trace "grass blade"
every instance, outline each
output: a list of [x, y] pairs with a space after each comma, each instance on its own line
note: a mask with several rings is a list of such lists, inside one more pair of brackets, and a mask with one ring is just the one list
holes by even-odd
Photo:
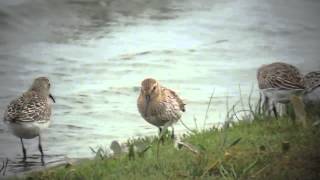
[[229, 149], [230, 148], [233, 146], [234, 146], [240, 142], [242, 138], [241, 137], [237, 139], [235, 141], [229, 145]]
[[257, 164], [258, 160], [257, 158], [256, 160], [249, 165], [249, 166], [244, 169], [243, 168], [242, 175], [248, 174], [247, 173]]
[[209, 101], [205, 115], [203, 127], [203, 129], [205, 129], [206, 123], [207, 117], [208, 119], [208, 114], [211, 103], [215, 92], [215, 89], [213, 89], [213, 91], [210, 97]]

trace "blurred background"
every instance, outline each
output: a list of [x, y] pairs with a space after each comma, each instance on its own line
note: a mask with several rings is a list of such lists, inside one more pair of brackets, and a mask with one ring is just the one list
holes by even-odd
[[[148, 76], [158, 79], [162, 85], [174, 89], [187, 102], [186, 111], [182, 119], [189, 127], [194, 128], [196, 118], [198, 126], [202, 127], [209, 98], [214, 89], [214, 94], [207, 121], [207, 127], [224, 121], [226, 113], [226, 102], [233, 103], [238, 100], [241, 92], [243, 97], [247, 97], [252, 87], [254, 99], [258, 97], [256, 82], [256, 70], [259, 66], [276, 61], [283, 61], [299, 67], [303, 73], [320, 69], [320, 0], [272, 0], [266, 1], [244, 0], [106, 0], [0, 0], [0, 116], [3, 117], [3, 112], [9, 102], [28, 89], [35, 77], [48, 75], [52, 85], [52, 93], [56, 99], [53, 112], [52, 125], [43, 135], [43, 145], [47, 164], [62, 163], [67, 158], [82, 158], [94, 156], [88, 147], [108, 146], [113, 139], [123, 141], [129, 138], [157, 134], [159, 130], [143, 120], [137, 111], [136, 102], [141, 81]], [[0, 125], [0, 159], [10, 158], [9, 174], [38, 168], [40, 164], [30, 162], [31, 166], [20, 165], [22, 155], [19, 139], [9, 133], [1, 120]], [[37, 149], [37, 139], [25, 141], [28, 154], [35, 162], [39, 162], [39, 153]], [[187, 131], [180, 123], [175, 127], [180, 132]]]

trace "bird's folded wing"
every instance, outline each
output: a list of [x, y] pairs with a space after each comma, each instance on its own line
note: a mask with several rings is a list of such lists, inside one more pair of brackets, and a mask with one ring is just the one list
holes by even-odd
[[296, 81], [292, 81], [279, 77], [273, 76], [269, 81], [270, 84], [272, 88], [289, 89], [304, 89], [303, 83]]
[[21, 122], [42, 121], [47, 118], [47, 113], [49, 113], [49, 109], [45, 98], [34, 93], [25, 93], [25, 94], [17, 99], [11, 102], [8, 106], [7, 110], [5, 114], [5, 120], [13, 122]]
[[177, 102], [179, 106], [179, 109], [184, 112], [185, 112], [185, 105], [186, 105], [183, 101], [173, 90], [167, 89], [166, 89], [168, 93], [167, 92], [168, 97]]

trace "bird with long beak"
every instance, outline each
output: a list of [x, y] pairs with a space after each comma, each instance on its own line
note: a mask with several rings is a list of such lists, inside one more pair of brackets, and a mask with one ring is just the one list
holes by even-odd
[[159, 82], [152, 78], [148, 78], [143, 80], [141, 84], [141, 90], [137, 102], [138, 109], [141, 115], [146, 121], [155, 126], [159, 128], [160, 137], [166, 129], [170, 126], [172, 127], [172, 137], [174, 137], [174, 131], [173, 124], [177, 122], [181, 117], [183, 112], [185, 112], [185, 104], [173, 90], [164, 87], [159, 84]]

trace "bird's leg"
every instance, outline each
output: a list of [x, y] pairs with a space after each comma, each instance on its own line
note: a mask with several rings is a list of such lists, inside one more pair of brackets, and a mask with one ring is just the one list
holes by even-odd
[[266, 112], [269, 117], [270, 113], [268, 106], [269, 107], [270, 106], [269, 103], [269, 98], [268, 97], [263, 95], [262, 104], [261, 102], [264, 115]]
[[260, 91], [259, 95], [258, 106], [258, 113], [261, 114], [261, 107], [264, 100], [263, 98], [262, 100], [262, 94]]
[[26, 150], [24, 146], [23, 140], [21, 137], [20, 140], [22, 145], [23, 157], [23, 161], [27, 160], [26, 159]]
[[169, 122], [165, 123], [159, 136], [160, 139], [163, 138], [163, 137], [166, 132], [168, 128], [168, 127], [172, 125], [172, 122], [171, 121], [167, 121]]
[[277, 120], [278, 118], [278, 114], [276, 110], [276, 105], [275, 107], [276, 101], [275, 103], [274, 99], [272, 99], [268, 97], [267, 98], [266, 100], [268, 101], [266, 103], [268, 108], [266, 108], [268, 112], [268, 115], [269, 117], [272, 116], [272, 112], [273, 112]]
[[276, 108], [276, 106], [273, 102], [272, 107], [272, 109], [276, 119], [278, 119], [278, 114]]
[[41, 142], [41, 137], [39, 134], [39, 142], [38, 147], [41, 154], [41, 160], [43, 164], [44, 161], [44, 156], [42, 147]]
[[172, 126], [171, 125], [172, 130], [171, 139], [174, 139], [175, 137], [174, 131], [174, 127]]
[[159, 136], [161, 134], [162, 130], [161, 126], [160, 128], [159, 126]]
[[160, 136], [162, 134], [163, 130], [160, 126], [159, 128], [159, 139], [163, 145], [164, 141], [164, 140], [163, 136]]
[[285, 104], [285, 107], [286, 115], [290, 117], [290, 112], [289, 108], [290, 108], [289, 104]]

